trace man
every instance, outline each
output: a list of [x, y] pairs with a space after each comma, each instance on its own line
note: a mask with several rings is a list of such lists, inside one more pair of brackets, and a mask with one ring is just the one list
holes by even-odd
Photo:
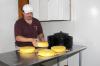
[[42, 28], [40, 23], [37, 19], [33, 17], [33, 13], [31, 12], [33, 12], [33, 8], [28, 4], [24, 5], [22, 9], [23, 11], [23, 17], [17, 20], [15, 24], [15, 35], [16, 45], [20, 47], [23, 46], [35, 46], [37, 41], [44, 41], [44, 37]]

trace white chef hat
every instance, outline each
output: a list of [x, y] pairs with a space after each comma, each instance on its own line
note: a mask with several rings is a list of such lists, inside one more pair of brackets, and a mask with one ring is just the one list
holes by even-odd
[[23, 7], [24, 14], [25, 13], [33, 12], [33, 9], [31, 5], [30, 4], [25, 4]]

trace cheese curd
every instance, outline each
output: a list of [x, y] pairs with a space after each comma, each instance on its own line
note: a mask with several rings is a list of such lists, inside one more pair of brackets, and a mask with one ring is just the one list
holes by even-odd
[[20, 47], [19, 50], [20, 53], [33, 53], [35, 51], [35, 47], [31, 46], [27, 46], [23, 47]]
[[39, 42], [37, 43], [37, 47], [48, 47], [48, 42], [46, 41], [42, 41], [44, 42]]
[[40, 51], [39, 49], [38, 55], [41, 56], [45, 57], [54, 56], [55, 54], [55, 52], [49, 49], [41, 49]]
[[58, 53], [63, 52], [67, 51], [66, 50], [66, 47], [64, 46], [54, 46], [50, 48], [52, 49], [50, 50], [54, 50], [53, 51]]

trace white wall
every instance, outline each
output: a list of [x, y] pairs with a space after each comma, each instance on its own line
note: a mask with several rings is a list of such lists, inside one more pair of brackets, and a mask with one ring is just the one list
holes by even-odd
[[17, 0], [0, 0], [0, 53], [5, 52], [11, 51], [15, 49], [14, 42], [14, 30], [13, 32], [14, 28], [14, 24], [17, 18], [18, 11], [17, 4], [18, 3]]
[[32, 5], [33, 9], [33, 14], [35, 18], [39, 19], [39, 0], [29, 0], [29, 3]]
[[[99, 63], [100, 59], [99, 57], [100, 53], [100, 50], [99, 52], [100, 48], [99, 49], [100, 45], [100, 0], [72, 0], [72, 20], [71, 22], [67, 21], [63, 22], [52, 22], [42, 23], [44, 30], [45, 35], [47, 36], [52, 34], [56, 32], [59, 32], [61, 30], [68, 33], [74, 37], [74, 41], [76, 44], [85, 45], [88, 47], [83, 53], [83, 61], [82, 66], [100, 66], [100, 61]], [[72, 59], [70, 60], [69, 61], [70, 66], [78, 66], [78, 55], [75, 56], [69, 59]]]

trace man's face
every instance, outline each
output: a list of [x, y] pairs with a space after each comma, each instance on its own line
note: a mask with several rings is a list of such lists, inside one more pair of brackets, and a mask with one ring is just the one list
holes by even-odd
[[28, 12], [30, 13], [23, 13], [25, 19], [28, 20], [32, 20], [33, 15], [32, 12]]

